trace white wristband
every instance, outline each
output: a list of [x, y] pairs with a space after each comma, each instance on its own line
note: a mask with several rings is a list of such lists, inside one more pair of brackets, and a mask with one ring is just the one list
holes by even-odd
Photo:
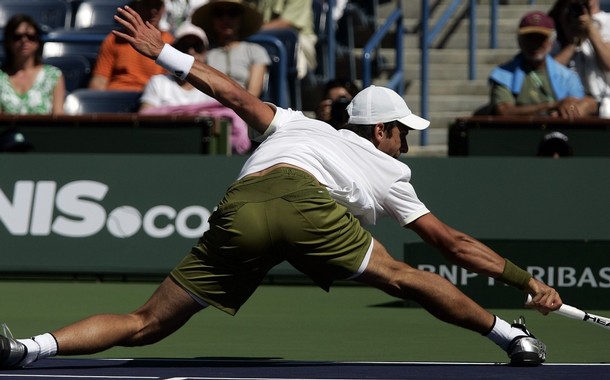
[[188, 54], [183, 53], [166, 43], [155, 61], [158, 65], [164, 68], [174, 75], [183, 80], [185, 79], [194, 63], [194, 57]]

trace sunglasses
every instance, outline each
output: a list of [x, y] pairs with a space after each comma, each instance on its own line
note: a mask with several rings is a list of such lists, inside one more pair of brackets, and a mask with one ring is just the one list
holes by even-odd
[[25, 33], [21, 34], [15, 34], [12, 36], [12, 40], [15, 42], [17, 42], [22, 40], [25, 38], [29, 41], [35, 42], [39, 40], [38, 36], [34, 34], [30, 34]]

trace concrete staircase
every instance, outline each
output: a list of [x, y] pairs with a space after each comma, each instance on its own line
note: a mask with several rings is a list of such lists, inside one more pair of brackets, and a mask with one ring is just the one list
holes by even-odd
[[[490, 17], [490, 6], [488, 0], [479, 0], [477, 7], [477, 27], [476, 79], [468, 80], [468, 34], [469, 22], [467, 17], [457, 25], [445, 40], [443, 48], [435, 48], [430, 51], [428, 103], [429, 117], [432, 126], [428, 131], [428, 145], [422, 146], [417, 132], [410, 138], [411, 154], [427, 156], [447, 156], [447, 134], [449, 125], [457, 117], [471, 115], [474, 111], [488, 102], [489, 94], [487, 78], [493, 67], [510, 59], [518, 50], [516, 39], [516, 31], [520, 18], [526, 13], [533, 10], [548, 11], [555, 0], [537, 0], [535, 5], [528, 5], [528, 0], [510, 0], [501, 2], [498, 8], [497, 49], [489, 49]], [[412, 32], [419, 22], [421, 2], [416, 0], [402, 0], [405, 30], [404, 53], [406, 90], [404, 96], [411, 109], [416, 113], [420, 113], [421, 107], [420, 87], [421, 67], [420, 61], [419, 34]], [[382, 23], [384, 19], [394, 8], [396, 3], [392, 1], [380, 5], [378, 25]], [[395, 51], [390, 48], [383, 48], [381, 53], [388, 64], [393, 64]], [[444, 0], [433, 14], [432, 26], [441, 13], [448, 0]], [[383, 85], [387, 79], [383, 74], [374, 80], [376, 84]]]

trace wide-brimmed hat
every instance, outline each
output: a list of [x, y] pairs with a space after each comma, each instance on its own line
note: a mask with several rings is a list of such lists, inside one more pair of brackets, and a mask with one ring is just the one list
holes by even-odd
[[213, 13], [215, 9], [225, 7], [239, 7], [241, 10], [241, 21], [239, 33], [239, 38], [243, 39], [257, 32], [263, 24], [262, 14], [253, 5], [243, 1], [237, 0], [211, 0], [193, 12], [191, 19], [193, 24], [202, 28], [206, 33], [211, 42], [216, 40], [215, 32], [212, 27], [212, 23]]

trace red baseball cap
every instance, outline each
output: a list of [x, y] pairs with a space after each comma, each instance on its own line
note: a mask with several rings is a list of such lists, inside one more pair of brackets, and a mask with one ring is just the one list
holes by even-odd
[[549, 36], [553, 34], [555, 30], [555, 25], [554, 21], [551, 17], [544, 13], [539, 11], [536, 11], [526, 14], [520, 21], [518, 33], [521, 34], [537, 33], [542, 34]]

